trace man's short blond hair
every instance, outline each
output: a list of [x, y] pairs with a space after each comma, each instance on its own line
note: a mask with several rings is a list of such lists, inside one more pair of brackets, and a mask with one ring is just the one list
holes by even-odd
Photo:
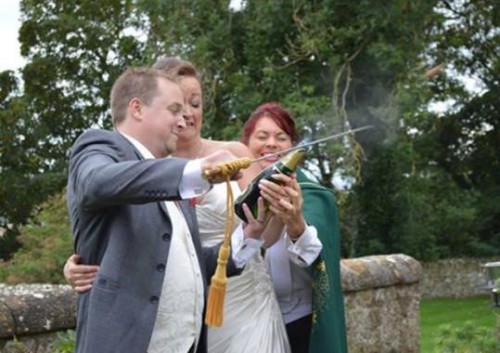
[[136, 98], [146, 105], [150, 105], [155, 97], [158, 93], [158, 82], [159, 78], [163, 78], [173, 83], [169, 76], [160, 70], [148, 68], [129, 68], [120, 75], [113, 85], [110, 97], [111, 112], [113, 124], [115, 127], [125, 120], [129, 103], [132, 99]]

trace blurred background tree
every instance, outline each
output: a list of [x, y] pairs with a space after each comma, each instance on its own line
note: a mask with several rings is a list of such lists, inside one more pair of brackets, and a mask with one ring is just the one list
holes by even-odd
[[[268, 100], [278, 100], [293, 113], [305, 138], [315, 138], [369, 124], [373, 129], [312, 149], [306, 165], [324, 186], [336, 187], [342, 218], [343, 254], [347, 257], [381, 253], [403, 252], [423, 261], [445, 257], [498, 255], [500, 230], [499, 111], [499, 8], [493, 0], [418, 1], [396, 0], [391, 2], [314, 0], [247, 0], [234, 7], [234, 2], [218, 0], [111, 0], [96, 6], [92, 0], [22, 0], [21, 50], [28, 63], [19, 73], [7, 72], [0, 73], [0, 226], [7, 230], [0, 239], [0, 256], [8, 260], [20, 245], [19, 227], [33, 217], [37, 224], [37, 205], [64, 188], [68, 150], [78, 134], [90, 127], [110, 127], [108, 106], [111, 83], [126, 66], [149, 65], [160, 55], [177, 55], [194, 62], [203, 73], [205, 92], [204, 136], [216, 139], [238, 140], [242, 125], [254, 107]], [[51, 235], [72, 241], [67, 232]], [[22, 242], [23, 252], [29, 246]]]
[[72, 253], [73, 248], [70, 236], [70, 229], [68, 213], [66, 209], [66, 197], [62, 194], [56, 194], [39, 206], [36, 216], [26, 224], [20, 227], [18, 239], [21, 245], [20, 249], [14, 253], [9, 261], [0, 263], [0, 281], [13, 284], [24, 283], [66, 283], [63, 278], [62, 271], [68, 255]]

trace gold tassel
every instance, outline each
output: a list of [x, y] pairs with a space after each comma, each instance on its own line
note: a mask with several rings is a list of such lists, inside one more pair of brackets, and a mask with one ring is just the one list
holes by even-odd
[[205, 318], [205, 323], [211, 327], [218, 327], [222, 326], [223, 320], [223, 313], [227, 279], [226, 271], [230, 250], [230, 243], [234, 220], [233, 195], [230, 183], [230, 175], [226, 174], [227, 196], [226, 209], [227, 207], [227, 217], [223, 242], [219, 250], [217, 262], [217, 267], [215, 273], [212, 277], [207, 302], [207, 306]]
[[244, 157], [246, 158], [242, 158], [222, 163], [214, 169], [207, 169], [203, 171], [203, 177], [210, 182], [212, 182], [222, 177], [226, 178], [234, 176], [236, 173], [242, 169], [246, 169], [251, 165], [252, 161], [248, 158]]

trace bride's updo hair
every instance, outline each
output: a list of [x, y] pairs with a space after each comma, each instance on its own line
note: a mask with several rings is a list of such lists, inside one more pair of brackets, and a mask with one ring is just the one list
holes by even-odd
[[201, 75], [196, 69], [192, 63], [188, 61], [180, 59], [179, 57], [167, 56], [159, 57], [153, 66], [154, 69], [160, 70], [166, 73], [172, 80], [177, 80], [183, 77], [195, 77], [201, 84]]

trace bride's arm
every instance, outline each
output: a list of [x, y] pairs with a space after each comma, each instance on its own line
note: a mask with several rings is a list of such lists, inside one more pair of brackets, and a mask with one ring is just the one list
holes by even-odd
[[282, 235], [284, 230], [284, 224], [281, 218], [273, 215], [269, 221], [262, 235], [262, 239], [264, 240], [263, 248], [268, 248], [277, 242]]

